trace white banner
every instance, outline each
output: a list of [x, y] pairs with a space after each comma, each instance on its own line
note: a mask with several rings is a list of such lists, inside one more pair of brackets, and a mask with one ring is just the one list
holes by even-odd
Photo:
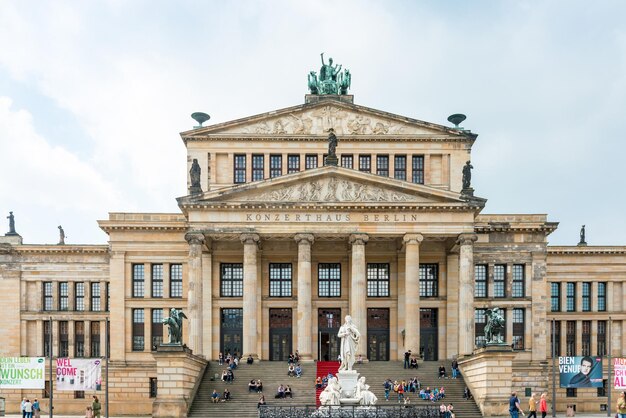
[[63, 391], [94, 391], [101, 390], [102, 386], [101, 369], [101, 359], [85, 359], [63, 358], [56, 359], [56, 390]]
[[45, 385], [44, 372], [45, 374], [45, 359], [42, 357], [0, 357], [0, 388], [7, 389], [44, 389]]
[[614, 383], [614, 388], [620, 390], [626, 390], [626, 358], [612, 358], [614, 377], [613, 379]]

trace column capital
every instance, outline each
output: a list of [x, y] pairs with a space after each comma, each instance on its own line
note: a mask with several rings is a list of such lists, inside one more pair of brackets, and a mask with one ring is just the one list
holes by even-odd
[[184, 238], [188, 243], [190, 245], [200, 245], [204, 244], [205, 240], [204, 234], [197, 232], [192, 231], [185, 234]]
[[473, 245], [473, 244], [477, 239], [478, 238], [476, 234], [470, 233], [463, 233], [458, 236], [457, 243], [463, 246], [466, 245]]
[[364, 245], [368, 242], [369, 238], [368, 234], [362, 233], [354, 233], [349, 236], [349, 243], [355, 245]]
[[403, 238], [403, 242], [406, 244], [418, 244], [418, 245], [422, 242], [424, 238], [422, 234], [416, 233], [412, 233], [410, 234], [405, 234]]
[[313, 243], [314, 241], [314, 235], [309, 233], [299, 233], [294, 236], [294, 239], [298, 244], [303, 243], [308, 243], [309, 245]]
[[257, 246], [260, 241], [260, 237], [258, 234], [252, 233], [245, 233], [240, 235], [240, 239], [243, 244], [245, 245], [249, 245], [253, 244]]

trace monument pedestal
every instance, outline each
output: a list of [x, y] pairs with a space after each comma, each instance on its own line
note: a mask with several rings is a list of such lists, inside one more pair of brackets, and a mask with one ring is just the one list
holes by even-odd
[[337, 374], [338, 381], [341, 387], [341, 403], [344, 404], [344, 397], [347, 401], [347, 398], [353, 398], [355, 393], [358, 380], [360, 374], [355, 370], [350, 370], [348, 371], [338, 371]]

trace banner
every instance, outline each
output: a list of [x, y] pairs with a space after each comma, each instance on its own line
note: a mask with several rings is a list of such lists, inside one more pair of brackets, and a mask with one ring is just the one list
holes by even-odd
[[580, 388], [603, 387], [602, 357], [580, 356], [571, 356], [569, 357], [559, 357], [560, 388]]
[[101, 390], [102, 386], [101, 369], [101, 359], [85, 359], [63, 358], [56, 359], [56, 389], [60, 391], [94, 391]]
[[613, 373], [614, 388], [620, 390], [626, 390], [626, 358], [615, 358], [612, 360], [613, 364], [613, 369], [614, 375]]
[[45, 359], [42, 357], [0, 357], [0, 388], [5, 389], [44, 389], [45, 385], [44, 372], [45, 374]]

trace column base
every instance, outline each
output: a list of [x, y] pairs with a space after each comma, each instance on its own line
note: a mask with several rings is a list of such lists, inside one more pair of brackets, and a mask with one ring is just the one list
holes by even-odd
[[312, 354], [300, 354], [299, 362], [306, 363], [310, 363], [314, 362], [314, 360]]

